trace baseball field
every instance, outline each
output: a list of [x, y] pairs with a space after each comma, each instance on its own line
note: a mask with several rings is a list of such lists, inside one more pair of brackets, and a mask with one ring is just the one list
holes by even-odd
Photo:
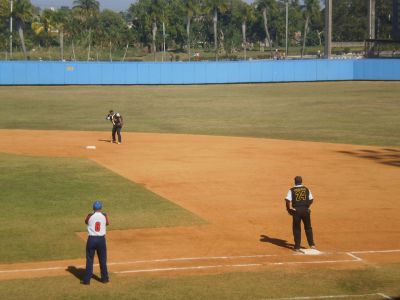
[[[322, 82], [313, 83], [177, 86], [0, 86], [0, 208], [0, 299], [393, 299], [400, 299], [400, 219], [398, 215], [400, 196], [400, 82]], [[101, 199], [111, 222], [107, 232], [108, 262], [112, 282], [104, 285], [94, 278], [89, 287], [78, 284], [84, 272], [86, 232], [84, 220], [95, 199]], [[315, 197], [312, 213], [314, 236], [320, 255], [306, 255], [292, 251], [291, 217], [286, 213], [284, 199], [295, 175], [301, 175]], [[121, 145], [110, 143], [111, 125], [104, 117], [110, 109], [120, 112], [125, 120]]]

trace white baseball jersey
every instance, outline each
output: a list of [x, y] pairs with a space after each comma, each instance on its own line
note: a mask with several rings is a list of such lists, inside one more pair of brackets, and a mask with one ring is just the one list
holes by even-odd
[[110, 224], [109, 223], [107, 215], [101, 212], [95, 212], [93, 213], [88, 215], [85, 221], [87, 225], [88, 235], [91, 236], [104, 236], [106, 233], [106, 226]]

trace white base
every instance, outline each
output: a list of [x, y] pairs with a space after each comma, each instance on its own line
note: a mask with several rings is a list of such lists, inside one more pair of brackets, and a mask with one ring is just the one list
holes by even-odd
[[300, 250], [303, 254], [310, 255], [319, 255], [323, 253], [316, 249], [300, 249]]
[[89, 146], [86, 146], [86, 149], [96, 149], [96, 146], [91, 146], [93, 145]]

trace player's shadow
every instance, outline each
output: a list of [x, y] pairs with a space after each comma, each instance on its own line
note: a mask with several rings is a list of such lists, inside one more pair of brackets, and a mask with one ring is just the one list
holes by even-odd
[[113, 141], [110, 139], [99, 139], [98, 141], [110, 143]]
[[[69, 267], [65, 270], [71, 273], [73, 275], [78, 279], [81, 281], [82, 281], [85, 275], [86, 270], [84, 269], [86, 268], [78, 268], [74, 266], [67, 266]], [[96, 280], [97, 281], [101, 282], [101, 278], [94, 274], [93, 273], [92, 279]]]
[[261, 235], [260, 238], [260, 242], [263, 242], [270, 243], [277, 246], [284, 248], [291, 249], [293, 249], [294, 245], [295, 244], [290, 243], [286, 240], [275, 238], [269, 237], [266, 235]]

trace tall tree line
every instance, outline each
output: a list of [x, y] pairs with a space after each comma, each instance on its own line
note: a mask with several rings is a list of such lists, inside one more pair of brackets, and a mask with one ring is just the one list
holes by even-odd
[[[186, 52], [190, 60], [194, 51], [200, 49], [214, 53], [216, 60], [221, 55], [237, 52], [243, 52], [246, 58], [246, 51], [253, 49], [264, 49], [271, 52], [276, 48], [285, 46], [285, 7], [287, 1], [289, 6], [289, 42], [291, 46], [297, 46], [301, 55], [305, 54], [307, 46], [321, 46], [323, 42], [324, 10], [319, 0], [256, 0], [251, 3], [241, 0], [139, 0], [132, 3], [127, 11], [119, 12], [108, 10], [100, 11], [99, 1], [93, 0], [75, 0], [72, 7], [64, 7], [55, 10], [49, 9], [41, 10], [33, 6], [29, 0], [13, 0], [14, 40], [16, 49], [23, 52], [26, 58], [29, 51], [35, 48], [60, 47], [60, 57], [64, 59], [64, 47], [68, 46], [74, 52], [76, 48], [85, 49], [88, 60], [95, 59], [97, 51], [108, 51], [110, 60], [116, 49], [127, 51], [129, 47], [142, 48], [153, 54], [168, 49]], [[367, 38], [367, 0], [342, 0], [333, 2], [333, 41], [361, 41]], [[391, 1], [376, 0], [376, 16], [377, 38], [386, 39], [390, 37], [390, 26]], [[10, 0], [0, 0], [0, 50], [7, 51], [9, 43]]]

